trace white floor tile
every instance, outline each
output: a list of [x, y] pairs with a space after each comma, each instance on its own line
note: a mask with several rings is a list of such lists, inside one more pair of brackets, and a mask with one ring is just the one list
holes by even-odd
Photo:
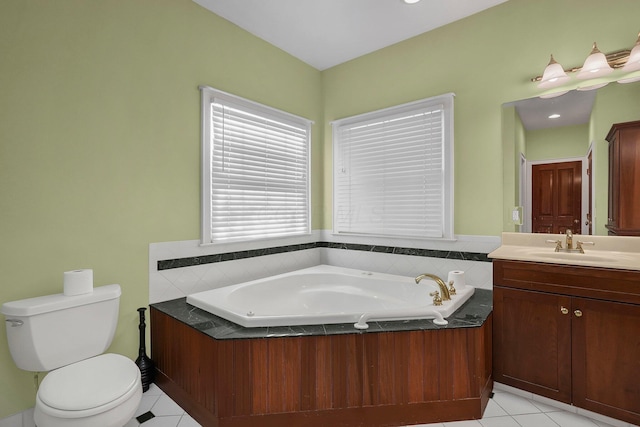
[[176, 427], [180, 421], [181, 416], [157, 416], [142, 424], [143, 427]]
[[[152, 413], [157, 417], [168, 416], [182, 416], [185, 412], [181, 407], [176, 404], [173, 400], [166, 395], [162, 394], [158, 399], [151, 409]], [[177, 425], [177, 421], [173, 426]], [[147, 423], [144, 423], [146, 427]]]
[[200, 427], [202, 426], [191, 417], [187, 414], [185, 414], [181, 419], [177, 426], [178, 427]]
[[580, 408], [577, 408], [576, 413], [591, 419], [596, 424], [601, 427], [633, 427], [633, 424], [631, 424], [618, 420]]
[[590, 420], [590, 419], [580, 415], [562, 411], [564, 412], [554, 412], [546, 414], [551, 418], [561, 427], [596, 427], [597, 425], [594, 421]]
[[501, 393], [495, 393], [493, 399], [503, 409], [510, 415], [517, 415], [537, 413], [541, 413], [541, 410], [536, 407], [530, 400], [523, 397], [514, 395], [509, 393], [499, 392]]
[[149, 395], [145, 392], [142, 397], [141, 402], [134, 416], [137, 417], [151, 410], [151, 408], [155, 405], [159, 398], [160, 398], [161, 394], [153, 395]]
[[539, 413], [537, 414], [533, 414], [517, 415], [513, 416], [513, 417], [521, 427], [559, 427], [556, 423], [544, 413]]
[[164, 394], [163, 392], [156, 384], [152, 383], [151, 385], [150, 383], [149, 389], [143, 394], [144, 396], [149, 395], [153, 395], [158, 396]]
[[499, 417], [508, 415], [506, 411], [496, 403], [494, 399], [489, 399], [489, 401], [483, 415], [483, 419], [495, 417]]
[[467, 421], [445, 422], [444, 425], [446, 427], [482, 427], [482, 425], [479, 421], [473, 420], [469, 420]]
[[500, 416], [498, 417], [488, 418], [484, 418], [480, 420], [480, 424], [484, 427], [521, 427], [512, 416]]
[[14, 415], [6, 418], [0, 419], [0, 427], [22, 427], [22, 417], [23, 417], [22, 413], [19, 413]]
[[549, 398], [542, 396], [534, 395], [532, 401], [534, 405], [541, 409], [542, 412], [553, 412], [564, 411], [571, 412], [575, 413], [577, 408], [575, 406], [561, 402], [555, 401]]

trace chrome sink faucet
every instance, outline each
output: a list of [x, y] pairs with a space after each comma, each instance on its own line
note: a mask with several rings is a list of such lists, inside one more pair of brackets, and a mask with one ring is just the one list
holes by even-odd
[[[422, 279], [427, 277], [433, 279], [439, 287], [442, 301], [451, 300], [451, 294], [450, 290], [442, 279], [435, 275], [427, 273], [418, 276], [414, 279], [417, 285]], [[436, 295], [434, 301], [440, 296]], [[431, 296], [435, 296], [434, 295], [430, 294]]]

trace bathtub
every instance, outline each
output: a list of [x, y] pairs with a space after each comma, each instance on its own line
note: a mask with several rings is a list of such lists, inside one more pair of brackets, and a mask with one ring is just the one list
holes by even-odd
[[440, 306], [434, 306], [429, 293], [439, 289], [434, 280], [424, 279], [417, 285], [413, 277], [376, 273], [324, 265], [309, 268], [239, 284], [188, 295], [186, 303], [245, 327], [260, 327], [351, 323], [358, 329], [367, 329], [367, 321], [383, 320], [434, 319], [434, 324], [447, 325], [445, 318], [454, 313], [474, 293], [474, 288], [468, 285]]

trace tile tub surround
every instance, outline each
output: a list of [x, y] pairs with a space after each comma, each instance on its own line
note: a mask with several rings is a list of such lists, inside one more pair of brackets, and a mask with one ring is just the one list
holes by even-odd
[[454, 242], [422, 241], [407, 239], [383, 239], [335, 236], [329, 232], [316, 230], [312, 235], [301, 238], [282, 239], [258, 242], [200, 246], [199, 241], [164, 242], [151, 244], [149, 248], [149, 295], [150, 303], [172, 300], [197, 292], [248, 281], [322, 264], [400, 275], [411, 276], [427, 271], [445, 278], [450, 270], [464, 270], [467, 282], [477, 288], [492, 289], [492, 269], [487, 254], [500, 245], [500, 237], [458, 236]]
[[492, 310], [492, 292], [484, 289], [476, 289], [473, 296], [464, 305], [448, 318], [449, 324], [445, 326], [436, 326], [431, 319], [422, 319], [395, 321], [369, 321], [369, 329], [363, 330], [355, 329], [352, 323], [319, 325], [246, 328], [185, 303], [187, 298], [181, 298], [174, 300], [152, 304], [151, 307], [158, 310], [195, 329], [213, 338], [222, 340], [227, 339], [262, 338], [297, 336], [329, 335], [402, 331], [437, 329], [450, 329], [480, 327], [486, 320]]

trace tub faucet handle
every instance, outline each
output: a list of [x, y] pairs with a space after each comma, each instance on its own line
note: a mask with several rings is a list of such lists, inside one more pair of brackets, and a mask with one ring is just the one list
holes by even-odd
[[429, 295], [433, 297], [433, 305], [436, 306], [441, 306], [443, 302], [442, 297], [441, 299], [439, 291], [435, 291], [429, 294]]
[[452, 280], [448, 282], [448, 287], [449, 293], [451, 296], [456, 295], [456, 290], [454, 286], [454, 281]]

